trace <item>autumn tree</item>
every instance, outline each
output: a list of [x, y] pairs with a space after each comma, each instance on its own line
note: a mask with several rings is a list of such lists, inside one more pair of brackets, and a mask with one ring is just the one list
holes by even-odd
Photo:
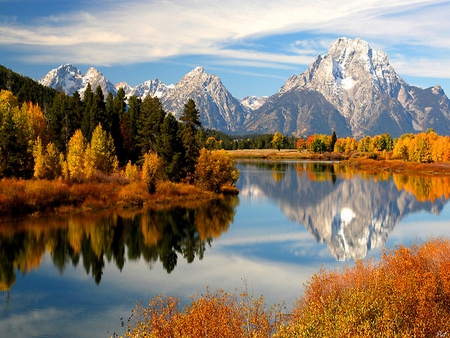
[[149, 152], [144, 155], [144, 162], [142, 166], [142, 179], [145, 183], [147, 187], [148, 192], [151, 194], [155, 193], [156, 189], [156, 185], [157, 181], [161, 178], [162, 170], [161, 161], [158, 156], [155, 152]]
[[55, 145], [51, 142], [44, 147], [39, 137], [36, 141], [33, 149], [34, 165], [34, 171], [33, 176], [38, 179], [46, 179], [51, 180], [60, 177], [62, 173], [62, 169], [63, 155], [59, 153]]
[[31, 177], [33, 170], [33, 159], [32, 155], [33, 137], [33, 129], [30, 117], [26, 110], [19, 109], [17, 101], [14, 95], [10, 92], [2, 90], [0, 93], [0, 176], [11, 177], [20, 177], [27, 178]]
[[284, 148], [286, 140], [285, 136], [281, 133], [280, 132], [276, 132], [273, 137], [272, 142], [271, 140], [272, 146], [280, 151], [281, 148]]
[[77, 129], [74, 134], [69, 141], [67, 157], [66, 158], [68, 170], [70, 177], [75, 180], [81, 180], [84, 178], [85, 168], [84, 166], [85, 162], [85, 151], [86, 147], [83, 135], [80, 129]]
[[206, 190], [216, 192], [220, 192], [223, 185], [233, 185], [239, 177], [239, 173], [235, 166], [235, 162], [225, 150], [216, 150], [210, 151], [205, 148], [201, 149], [199, 158], [196, 167], [195, 174], [196, 182]]
[[118, 170], [118, 161], [115, 152], [114, 143], [111, 135], [106, 133], [99, 123], [93, 132], [91, 142], [87, 146], [85, 152], [85, 163], [84, 165], [86, 176], [91, 177], [96, 171], [109, 174]]

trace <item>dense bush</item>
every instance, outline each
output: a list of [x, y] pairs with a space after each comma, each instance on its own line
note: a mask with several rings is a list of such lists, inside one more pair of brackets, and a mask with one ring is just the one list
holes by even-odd
[[442, 334], [450, 334], [450, 240], [436, 239], [420, 245], [414, 245], [410, 248], [400, 246], [394, 251], [388, 251], [383, 254], [379, 263], [359, 261], [355, 266], [340, 272], [322, 270], [310, 279], [304, 295], [293, 312], [291, 322], [281, 328], [276, 337], [437, 337]]
[[409, 247], [400, 246], [383, 254], [379, 262], [370, 261], [359, 261], [353, 266], [340, 271], [328, 271], [322, 270], [310, 278], [306, 285], [304, 293], [290, 313], [286, 313], [283, 304], [268, 308], [265, 303], [263, 297], [255, 298], [244, 292], [238, 295], [227, 293], [221, 290], [193, 297], [191, 303], [180, 310], [179, 300], [172, 297], [158, 296], [150, 300], [149, 306], [145, 308], [139, 304], [133, 311], [127, 325], [124, 323], [126, 337], [274, 337], [282, 338], [293, 337], [443, 337], [450, 334], [450, 239], [432, 239], [427, 242]]

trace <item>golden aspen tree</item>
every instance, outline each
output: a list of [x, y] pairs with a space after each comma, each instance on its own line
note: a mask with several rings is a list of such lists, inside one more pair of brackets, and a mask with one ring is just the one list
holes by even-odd
[[227, 184], [232, 185], [236, 182], [239, 177], [239, 172], [235, 167], [235, 162], [231, 156], [224, 150], [220, 150], [210, 151], [205, 148], [201, 149], [195, 173], [196, 182], [205, 189], [214, 192], [220, 192], [222, 186]]
[[132, 181], [135, 181], [137, 178], [137, 167], [136, 165], [131, 163], [129, 160], [125, 168], [125, 177]]
[[149, 152], [144, 155], [144, 162], [142, 168], [142, 179], [145, 183], [147, 187], [148, 192], [152, 194], [155, 193], [157, 180], [161, 177], [162, 173], [162, 166], [161, 161], [157, 154], [153, 152]]
[[42, 142], [39, 136], [38, 137], [33, 148], [34, 166], [34, 171], [33, 176], [38, 179], [40, 179], [44, 178], [45, 174], [45, 158]]
[[86, 148], [82, 133], [80, 129], [77, 129], [74, 134], [69, 141], [68, 147], [67, 160], [67, 167], [70, 177], [75, 180], [82, 180], [84, 177], [85, 167], [84, 169], [85, 155], [85, 150]]
[[105, 173], [109, 173], [117, 171], [118, 166], [118, 162], [117, 158], [115, 154], [115, 149], [113, 140], [110, 134], [103, 130], [101, 124], [98, 124], [94, 130], [92, 134], [91, 142], [86, 149], [86, 161], [85, 166], [86, 170], [95, 171], [99, 171]]
[[48, 141], [47, 135], [46, 131], [47, 125], [45, 118], [41, 109], [38, 105], [31, 102], [27, 104], [23, 103], [22, 108], [23, 112], [28, 115], [32, 131], [32, 139], [35, 140], [40, 137], [42, 142], [46, 145]]

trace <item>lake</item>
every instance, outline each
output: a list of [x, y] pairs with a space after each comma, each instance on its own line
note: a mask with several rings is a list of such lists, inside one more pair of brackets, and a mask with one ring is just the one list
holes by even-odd
[[352, 265], [356, 259], [377, 259], [385, 247], [389, 248], [440, 236], [450, 237], [450, 208], [447, 203], [450, 191], [450, 178], [364, 173], [337, 165], [316, 162], [241, 160], [237, 162], [241, 173], [238, 183], [239, 196], [188, 208], [175, 208], [171, 210], [109, 211], [66, 217], [35, 218], [11, 223], [0, 223], [0, 334], [6, 337], [109, 337], [115, 332], [123, 334], [120, 317], [127, 318], [138, 301], [146, 305], [151, 297], [161, 294], [177, 295], [183, 304], [189, 302], [190, 296], [219, 288], [232, 292], [245, 289], [257, 296], [263, 294], [269, 305], [284, 300], [288, 306], [302, 294], [304, 282], [321, 268], [333, 269]]

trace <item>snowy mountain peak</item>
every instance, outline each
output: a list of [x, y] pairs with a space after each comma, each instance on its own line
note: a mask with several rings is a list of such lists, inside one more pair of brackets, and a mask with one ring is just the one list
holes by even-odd
[[40, 84], [48, 86], [55, 89], [65, 91], [68, 95], [72, 95], [76, 91], [78, 91], [82, 97], [89, 82], [94, 92], [99, 85], [101, 87], [105, 96], [111, 91], [115, 95], [116, 90], [113, 84], [107, 80], [103, 74], [93, 67], [90, 67], [84, 76], [82, 75], [81, 71], [77, 69], [77, 67], [70, 64], [64, 64], [55, 69], [52, 70], [46, 74], [46, 76], [38, 81]]
[[82, 75], [80, 71], [77, 67], [70, 64], [64, 64], [52, 70], [46, 74], [46, 76], [38, 81], [42, 85], [66, 92], [67, 94], [72, 95], [78, 88], [82, 82]]

